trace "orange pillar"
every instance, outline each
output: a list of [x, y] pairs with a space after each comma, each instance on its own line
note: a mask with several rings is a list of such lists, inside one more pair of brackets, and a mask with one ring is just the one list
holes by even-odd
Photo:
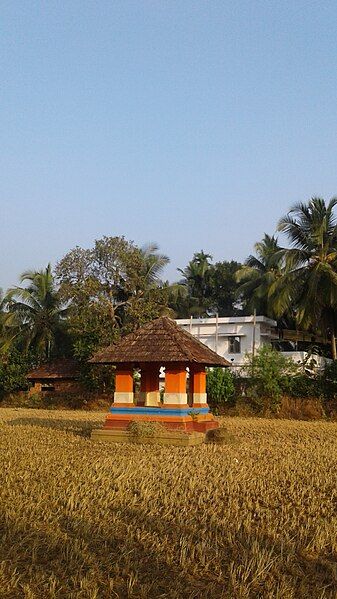
[[176, 367], [167, 366], [165, 372], [165, 383], [164, 404], [169, 405], [187, 405], [186, 380], [186, 366]]
[[194, 382], [193, 373], [191, 367], [189, 369], [188, 388], [188, 401], [189, 405], [192, 405], [193, 401], [193, 397], [194, 387], [193, 389]]
[[114, 403], [133, 404], [134, 400], [133, 383], [133, 370], [128, 367], [117, 367], [115, 374], [115, 384]]
[[160, 399], [159, 386], [159, 367], [150, 364], [141, 368], [141, 378], [140, 397], [145, 406], [149, 406], [158, 407]]
[[193, 370], [190, 375], [192, 378], [193, 400], [193, 407], [201, 407], [207, 405], [206, 380], [206, 372], [204, 367], [202, 367]]

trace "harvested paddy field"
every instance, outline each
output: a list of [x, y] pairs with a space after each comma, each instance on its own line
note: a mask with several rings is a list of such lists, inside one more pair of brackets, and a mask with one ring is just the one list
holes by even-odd
[[184, 448], [110, 444], [90, 441], [90, 430], [104, 422], [103, 413], [9, 409], [0, 409], [1, 478], [0, 483], [0, 597], [35, 599], [62, 598], [86, 599], [129, 598], [283, 598], [336, 598], [337, 591], [337, 423], [310, 422], [234, 418], [222, 419], [229, 432], [227, 443]]

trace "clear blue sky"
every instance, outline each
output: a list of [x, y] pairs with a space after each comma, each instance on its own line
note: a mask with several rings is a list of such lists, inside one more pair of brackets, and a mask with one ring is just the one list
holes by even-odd
[[103, 235], [123, 235], [139, 244], [156, 240], [172, 260], [166, 276], [174, 279], [177, 267], [183, 267], [195, 251], [203, 249], [218, 259], [245, 259], [264, 232], [274, 232], [277, 220], [293, 203], [318, 194], [328, 199], [337, 193], [337, 5], [336, 1], [199, 1], [177, 0], [100, 1], [76, 0], [59, 1], [3, 0], [0, 7], [1, 48], [0, 176], [0, 286], [4, 288], [17, 282], [19, 273], [28, 268], [43, 268], [50, 259], [53, 264], [75, 245], [87, 247]]

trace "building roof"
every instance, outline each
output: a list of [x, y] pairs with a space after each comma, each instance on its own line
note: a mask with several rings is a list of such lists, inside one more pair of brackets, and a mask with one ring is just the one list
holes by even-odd
[[117, 343], [95, 354], [89, 362], [111, 364], [127, 363], [136, 364], [150, 362], [164, 365], [168, 363], [177, 362], [189, 364], [201, 364], [209, 366], [230, 366], [229, 362], [210, 349], [188, 332], [177, 325], [175, 321], [166, 317], [161, 317], [150, 322], [135, 332], [125, 336]]
[[[244, 316], [215, 317], [191, 317], [187, 319], [176, 319], [177, 324], [184, 326], [188, 325], [190, 326], [214, 324], [214, 325], [229, 324], [253, 324], [254, 320], [254, 315]], [[277, 327], [277, 322], [271, 318], [261, 315], [256, 315], [256, 323], [263, 323], [273, 327]]]
[[27, 380], [64, 379], [76, 379], [79, 375], [79, 365], [75, 360], [66, 358], [62, 358], [53, 361], [53, 362], [44, 364], [35, 369], [27, 374]]

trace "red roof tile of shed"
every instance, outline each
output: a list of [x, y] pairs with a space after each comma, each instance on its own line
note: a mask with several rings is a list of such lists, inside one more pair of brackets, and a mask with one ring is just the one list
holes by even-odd
[[35, 369], [27, 374], [27, 380], [33, 380], [58, 379], [73, 379], [78, 378], [79, 374], [79, 365], [75, 360], [66, 358], [63, 358], [52, 361], [54, 362], [44, 364]]

